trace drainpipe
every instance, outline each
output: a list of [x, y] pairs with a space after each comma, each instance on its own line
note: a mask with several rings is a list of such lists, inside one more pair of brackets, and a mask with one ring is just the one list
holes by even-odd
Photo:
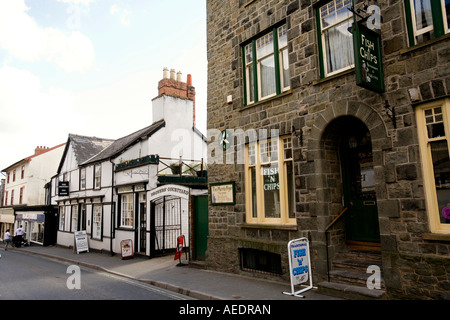
[[109, 160], [112, 165], [112, 169], [111, 171], [112, 175], [111, 180], [111, 209], [110, 236], [110, 252], [111, 256], [114, 256], [113, 247], [113, 237], [115, 237], [114, 227], [115, 223], [115, 211], [114, 192], [114, 168], [115, 164], [113, 163], [111, 159]]

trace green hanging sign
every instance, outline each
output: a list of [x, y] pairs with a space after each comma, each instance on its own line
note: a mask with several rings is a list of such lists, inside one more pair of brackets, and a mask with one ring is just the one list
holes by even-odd
[[352, 29], [353, 33], [354, 50], [355, 60], [356, 84], [367, 89], [380, 93], [385, 91], [384, 77], [382, 61], [382, 57], [381, 36], [376, 32], [369, 29], [359, 22], [355, 22]]

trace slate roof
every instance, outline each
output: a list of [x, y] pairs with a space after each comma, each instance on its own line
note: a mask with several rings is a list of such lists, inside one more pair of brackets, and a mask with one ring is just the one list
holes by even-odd
[[78, 164], [80, 164], [97, 154], [114, 142], [114, 140], [110, 139], [106, 139], [95, 137], [84, 136], [73, 134], [69, 134], [68, 140], [58, 169], [58, 173], [60, 173], [65, 158], [69, 147], [71, 145], [74, 151], [75, 156]]
[[116, 140], [108, 146], [98, 153], [91, 157], [87, 159], [81, 164], [84, 165], [97, 162], [106, 160], [115, 157], [137, 142], [142, 138], [147, 138], [156, 132], [161, 128], [165, 126], [165, 120], [159, 120], [151, 125], [135, 132], [131, 134]]

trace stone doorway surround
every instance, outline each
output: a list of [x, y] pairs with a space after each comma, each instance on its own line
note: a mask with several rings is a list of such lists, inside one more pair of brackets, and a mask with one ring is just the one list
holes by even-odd
[[371, 135], [374, 164], [376, 192], [380, 230], [381, 250], [396, 251], [395, 237], [390, 234], [389, 217], [398, 217], [399, 213], [398, 206], [394, 210], [393, 206], [397, 206], [397, 202], [389, 200], [387, 196], [386, 178], [384, 164], [384, 151], [392, 148], [392, 139], [388, 134], [387, 122], [370, 106], [361, 102], [349, 101], [343, 104], [341, 99], [340, 103], [336, 102], [323, 111], [314, 115], [314, 121], [309, 133], [305, 135], [305, 142], [303, 149], [304, 160], [300, 164], [300, 181], [306, 184], [305, 189], [301, 190], [301, 201], [305, 201], [311, 218], [316, 220], [317, 232], [311, 231], [317, 250], [316, 262], [317, 273], [326, 276], [328, 266], [327, 255], [332, 260], [345, 246], [345, 237], [344, 222], [342, 218], [329, 230], [328, 249], [325, 228], [343, 211], [343, 200], [341, 170], [339, 155], [339, 126], [346, 123], [345, 119], [362, 122], [368, 129]]

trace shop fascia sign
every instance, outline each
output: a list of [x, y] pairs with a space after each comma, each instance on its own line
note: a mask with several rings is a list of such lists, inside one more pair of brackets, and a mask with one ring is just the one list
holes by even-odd
[[[368, 7], [367, 12], [373, 13], [367, 17], [363, 17], [358, 14], [359, 10], [351, 9], [354, 16], [354, 22], [352, 27], [355, 63], [356, 84], [369, 90], [379, 93], [385, 92], [384, 75], [383, 70], [381, 36], [375, 29], [380, 29], [380, 10], [378, 6], [373, 5]], [[361, 21], [357, 21], [356, 16], [361, 17]]]

